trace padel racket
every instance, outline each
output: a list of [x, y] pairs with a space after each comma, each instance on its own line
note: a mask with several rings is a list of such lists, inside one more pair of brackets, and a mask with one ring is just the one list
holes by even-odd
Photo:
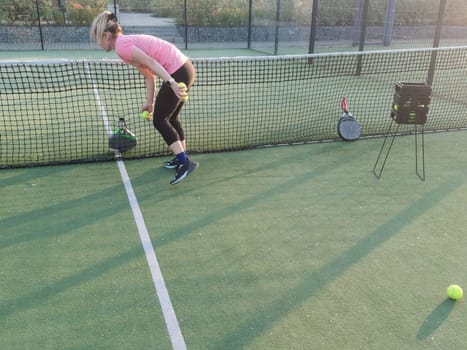
[[357, 140], [360, 136], [360, 126], [356, 120], [350, 112], [349, 112], [346, 98], [343, 98], [341, 104], [342, 109], [342, 113], [338, 123], [338, 133], [340, 137], [344, 140], [350, 141]]
[[109, 137], [109, 147], [112, 149], [117, 150], [122, 153], [127, 151], [135, 147], [137, 143], [136, 135], [127, 129], [125, 119], [123, 118], [119, 118], [119, 126]]

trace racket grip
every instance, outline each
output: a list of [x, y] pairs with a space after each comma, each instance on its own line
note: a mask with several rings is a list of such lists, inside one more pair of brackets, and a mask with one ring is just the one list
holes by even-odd
[[347, 101], [346, 98], [343, 98], [341, 104], [342, 110], [346, 112], [348, 111]]

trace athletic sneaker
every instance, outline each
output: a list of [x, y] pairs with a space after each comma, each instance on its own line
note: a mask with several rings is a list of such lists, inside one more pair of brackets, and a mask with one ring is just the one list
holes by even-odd
[[189, 160], [184, 164], [179, 166], [176, 173], [174, 177], [170, 182], [173, 185], [177, 184], [181, 181], [199, 166], [199, 163]]
[[177, 168], [181, 165], [181, 163], [177, 158], [173, 158], [172, 160], [164, 162], [163, 166], [168, 169], [172, 169]]

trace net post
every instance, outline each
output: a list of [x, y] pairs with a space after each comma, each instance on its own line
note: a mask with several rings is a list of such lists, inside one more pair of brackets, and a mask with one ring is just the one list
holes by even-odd
[[[439, 7], [437, 23], [433, 43], [433, 48], [439, 47], [440, 37], [442, 25], [445, 9], [446, 4], [446, 0], [440, 0]], [[433, 81], [437, 55], [437, 51], [433, 49], [430, 62], [428, 75], [427, 80], [427, 85], [431, 86]]]

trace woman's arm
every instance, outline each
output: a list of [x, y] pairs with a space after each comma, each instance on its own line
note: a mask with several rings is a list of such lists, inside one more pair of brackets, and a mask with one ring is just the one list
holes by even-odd
[[[146, 54], [141, 50], [137, 48], [133, 48], [132, 55], [132, 62], [140, 71], [144, 75], [146, 80], [146, 84], [148, 84], [149, 75], [152, 73], [152, 83], [153, 85], [152, 92], [154, 95], [154, 74], [158, 76], [165, 81], [169, 83], [172, 89], [177, 97], [181, 98], [186, 96], [185, 90], [181, 87], [178, 84], [170, 75], [161, 64], [151, 57]], [[151, 72], [147, 72], [148, 69]]]
[[137, 66], [137, 68], [144, 77], [145, 79], [146, 93], [147, 99], [146, 103], [141, 109], [141, 111], [147, 111], [150, 113], [152, 113], [154, 109], [154, 101], [155, 85], [155, 81], [154, 83], [155, 76], [153, 72], [149, 69], [145, 67], [143, 67]]

